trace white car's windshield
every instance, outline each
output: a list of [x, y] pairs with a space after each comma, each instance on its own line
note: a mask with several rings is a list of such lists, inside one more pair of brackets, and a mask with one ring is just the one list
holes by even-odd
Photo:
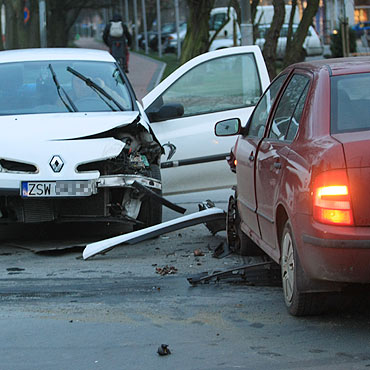
[[[125, 110], [133, 110], [131, 95], [119, 71], [114, 63], [108, 62], [82, 61], [27, 61], [29, 62], [5, 63], [0, 63], [0, 115], [23, 114], [56, 113], [80, 111], [87, 112]], [[83, 80], [69, 71], [71, 69], [84, 77]]]

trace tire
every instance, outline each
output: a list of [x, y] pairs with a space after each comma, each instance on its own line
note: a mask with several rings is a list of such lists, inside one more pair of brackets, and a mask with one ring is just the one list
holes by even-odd
[[[143, 225], [137, 226], [136, 229], [140, 229], [144, 228], [158, 224], [162, 222], [162, 205], [154, 200], [150, 197], [146, 196], [143, 201], [141, 205], [140, 211], [137, 219], [143, 223]], [[156, 165], [151, 165], [150, 172], [150, 177], [155, 178], [153, 179], [161, 180], [160, 166]], [[163, 191], [153, 189], [154, 192], [161, 196]]]
[[295, 241], [291, 225], [289, 219], [285, 224], [281, 240], [281, 272], [284, 298], [287, 309], [290, 314], [294, 316], [316, 315], [322, 313], [324, 306], [323, 295], [316, 293], [302, 293], [297, 286], [298, 278], [304, 276], [304, 272], [301, 266], [297, 252]]
[[229, 246], [235, 253], [246, 256], [254, 256], [264, 254], [253, 241], [242, 231], [240, 226], [241, 222], [240, 216], [237, 207], [236, 201], [234, 197], [230, 196], [228, 205], [227, 222], [226, 228], [227, 230], [227, 241]]

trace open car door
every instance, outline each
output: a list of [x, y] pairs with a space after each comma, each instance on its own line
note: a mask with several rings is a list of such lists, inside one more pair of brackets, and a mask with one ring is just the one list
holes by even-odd
[[191, 60], [180, 67], [143, 98], [144, 109], [147, 114], [153, 130], [166, 151], [161, 164], [162, 171], [163, 193], [167, 195], [181, 193], [228, 188], [236, 184], [236, 177], [230, 170], [225, 159], [235, 142], [235, 137], [216, 137], [214, 133], [214, 126], [216, 122], [229, 118], [239, 117], [245, 125], [258, 100], [269, 83], [268, 74], [259, 46], [244, 46], [224, 49], [203, 54]]

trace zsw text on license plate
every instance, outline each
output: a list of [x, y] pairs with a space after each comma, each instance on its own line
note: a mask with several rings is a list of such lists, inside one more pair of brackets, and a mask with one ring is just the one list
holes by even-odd
[[96, 186], [94, 182], [87, 180], [85, 181], [48, 181], [34, 182], [30, 181], [21, 183], [21, 196], [26, 198], [33, 197], [82, 197], [89, 196], [96, 193]]

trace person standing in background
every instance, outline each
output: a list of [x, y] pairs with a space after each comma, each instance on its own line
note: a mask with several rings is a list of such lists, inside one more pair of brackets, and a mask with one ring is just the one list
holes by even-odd
[[132, 43], [132, 37], [126, 25], [122, 22], [122, 18], [119, 14], [115, 14], [110, 22], [106, 26], [103, 33], [103, 39], [104, 43], [108, 46], [111, 54], [118, 62], [121, 66], [125, 73], [128, 73], [128, 67], [129, 53], [128, 49]]

